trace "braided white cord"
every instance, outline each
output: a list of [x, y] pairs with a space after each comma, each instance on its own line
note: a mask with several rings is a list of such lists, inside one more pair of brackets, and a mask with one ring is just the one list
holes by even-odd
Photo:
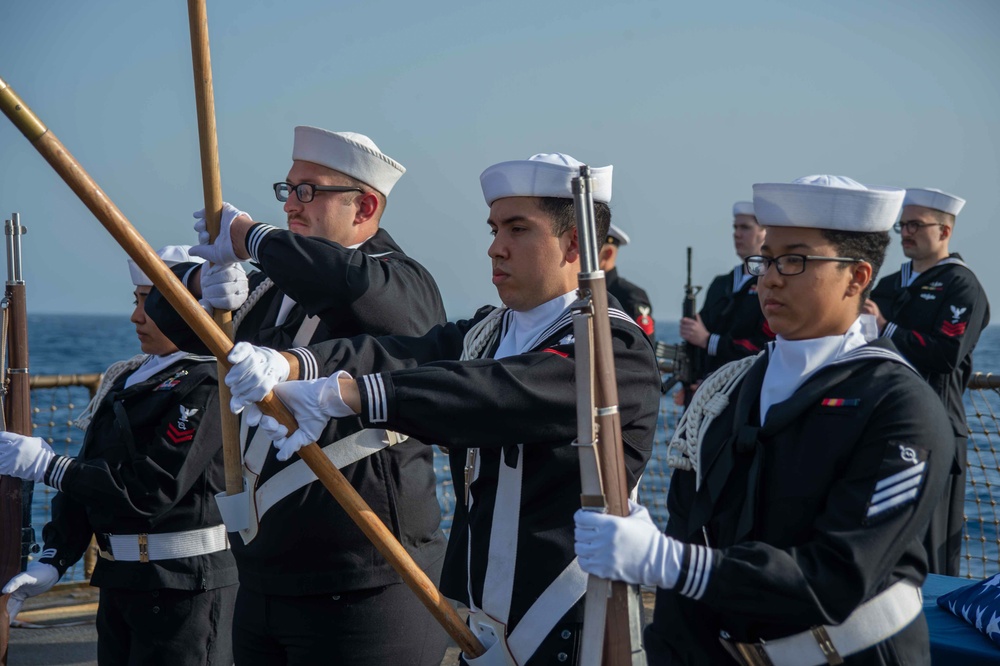
[[729, 397], [756, 360], [758, 356], [751, 356], [724, 365], [706, 378], [696, 392], [691, 402], [678, 423], [667, 449], [667, 463], [669, 468], [698, 471], [698, 461], [701, 444], [710, 424], [716, 419], [729, 404]]
[[492, 310], [486, 317], [471, 328], [466, 334], [463, 341], [463, 350], [459, 360], [467, 360], [480, 358], [485, 349], [495, 340], [499, 332], [503, 317], [508, 309], [505, 305]]
[[237, 311], [233, 313], [232, 321], [233, 325], [233, 331], [235, 332], [241, 322], [253, 307], [275, 283], [269, 278], [265, 278], [254, 290], [247, 298]]
[[99, 405], [114, 384], [121, 376], [138, 368], [148, 358], [148, 354], [138, 354], [128, 359], [116, 362], [107, 368], [103, 374], [98, 390], [80, 415], [71, 424], [83, 430], [87, 429]]

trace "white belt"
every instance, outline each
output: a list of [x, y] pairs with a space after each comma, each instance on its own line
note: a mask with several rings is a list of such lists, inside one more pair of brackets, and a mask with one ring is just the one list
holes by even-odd
[[723, 640], [723, 645], [740, 663], [752, 666], [815, 666], [844, 663], [842, 658], [872, 647], [898, 633], [922, 613], [922, 598], [920, 589], [908, 581], [900, 581], [861, 605], [840, 625], [821, 625], [801, 633], [775, 640], [756, 643], [740, 643]]
[[148, 562], [198, 556], [229, 549], [229, 543], [224, 524], [210, 527], [180, 532], [152, 534], [104, 535], [110, 547], [110, 553], [101, 548], [100, 553], [101, 557], [113, 561]]

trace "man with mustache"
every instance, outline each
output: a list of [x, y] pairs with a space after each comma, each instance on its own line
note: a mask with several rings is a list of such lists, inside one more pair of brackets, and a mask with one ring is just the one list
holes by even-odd
[[[380, 224], [389, 192], [406, 170], [365, 135], [296, 126], [291, 167], [284, 181], [273, 185], [287, 215], [288, 231], [252, 221], [249, 216], [226, 203], [219, 237], [210, 245], [201, 218], [197, 224], [202, 244], [191, 251], [219, 265], [249, 260], [262, 269], [250, 276], [248, 299], [234, 316], [237, 339], [281, 350], [364, 333], [418, 335], [446, 320], [436, 283], [423, 266], [405, 254]], [[222, 502], [250, 514], [246, 525], [227, 520], [236, 559], [241, 583], [234, 616], [234, 649], [237, 665], [372, 664], [440, 664], [448, 637], [396, 573], [301, 460], [279, 460], [265, 434], [243, 419], [241, 433], [247, 492]], [[382, 430], [368, 430], [362, 436], [374, 438], [350, 456], [332, 460], [433, 581], [438, 580], [445, 547], [430, 448]], [[156, 292], [146, 308], [184, 347], [197, 345], [184, 325], [162, 321], [177, 317]], [[356, 418], [331, 421], [314, 440], [327, 450], [363, 431]], [[196, 267], [186, 279], [195, 295], [208, 286]], [[289, 370], [275, 351], [266, 370], [279, 378]], [[246, 293], [246, 285], [231, 283], [213, 288]], [[316, 377], [316, 366], [300, 368], [304, 377]]]
[[956, 440], [956, 455], [946, 495], [932, 518], [925, 542], [929, 555], [931, 572], [955, 576], [959, 575], [964, 513], [968, 426], [966, 421], [963, 394], [972, 373], [973, 352], [982, 331], [989, 324], [989, 306], [985, 292], [973, 272], [958, 254], [948, 250], [958, 216], [966, 200], [935, 189], [907, 189], [902, 216], [894, 228], [900, 234], [903, 254], [911, 260], [902, 265], [901, 270], [880, 280], [865, 305], [866, 311], [876, 316], [882, 335], [890, 338], [903, 355], [916, 367], [943, 401], [953, 427]]
[[[471, 318], [437, 327], [422, 337], [359, 337], [292, 350], [286, 357], [296, 367], [319, 367], [328, 378], [277, 384], [245, 372], [241, 360], [227, 376], [236, 401], [272, 388], [297, 419], [299, 430], [290, 435], [269, 416], [260, 425], [271, 432], [283, 458], [292, 455], [332, 418], [358, 417], [366, 427], [386, 427], [448, 447], [456, 491], [456, 509], [441, 586], [443, 594], [470, 607], [469, 625], [490, 652], [468, 663], [577, 664], [586, 580], [573, 555], [573, 512], [581, 505], [580, 457], [572, 444], [576, 436], [575, 351], [570, 306], [575, 300], [580, 260], [571, 183], [581, 164], [568, 155], [555, 153], [492, 165], [479, 176], [489, 212], [487, 223], [494, 238], [488, 249], [493, 283], [504, 306], [483, 308]], [[659, 376], [649, 338], [611, 297], [609, 309], [628, 486], [634, 488], [651, 453], [659, 399]], [[596, 238], [604, 238], [609, 229], [612, 167], [593, 168]]]
[[767, 234], [760, 254], [745, 257], [746, 270], [757, 277], [760, 302], [775, 339], [760, 355], [727, 364], [705, 380], [677, 428], [668, 460], [674, 468], [668, 495], [669, 522], [663, 535], [639, 504], [624, 518], [579, 511], [576, 515], [576, 551], [582, 568], [593, 575], [658, 587], [653, 621], [645, 634], [649, 664], [772, 664], [776, 666], [930, 664], [929, 637], [919, 589], [928, 570], [921, 538], [947, 481], [955, 445], [941, 402], [888, 339], [878, 337], [872, 317], [860, 314], [902, 205], [903, 191], [870, 188], [840, 176], [809, 176], [788, 184], [755, 184], [754, 209]]

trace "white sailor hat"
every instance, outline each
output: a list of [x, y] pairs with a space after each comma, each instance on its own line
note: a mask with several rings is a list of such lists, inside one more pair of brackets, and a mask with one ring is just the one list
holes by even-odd
[[365, 183], [384, 195], [388, 196], [393, 187], [406, 170], [403, 166], [383, 153], [370, 138], [362, 134], [351, 132], [333, 132], [311, 126], [297, 126], [294, 131], [293, 160], [300, 160], [315, 163], [342, 173]]
[[733, 205], [732, 212], [733, 217], [741, 215], [755, 216], [754, 206], [752, 201], [738, 201]]
[[[579, 168], [583, 164], [569, 155], [558, 153], [532, 155], [529, 159], [503, 162], [490, 166], [479, 176], [486, 204], [490, 205], [497, 199], [508, 197], [544, 197], [573, 198], [572, 179], [579, 176]], [[593, 181], [593, 198], [595, 202], [609, 203], [612, 195], [612, 165], [603, 167], [590, 168]]]
[[940, 211], [957, 216], [967, 202], [963, 199], [934, 188], [915, 188], [906, 190], [903, 206], [915, 205]]
[[629, 235], [613, 223], [611, 223], [608, 230], [608, 237], [606, 242], [612, 243], [619, 246], [626, 246], [630, 241]]
[[887, 232], [899, 218], [905, 191], [901, 189], [867, 187], [847, 177], [824, 175], [801, 177], [790, 183], [753, 184], [754, 198], [753, 203], [758, 223], [764, 226], [806, 227], [857, 232]]
[[[167, 245], [160, 249], [157, 253], [168, 267], [181, 263], [203, 263], [205, 260], [200, 257], [192, 256], [188, 253], [190, 246]], [[139, 267], [132, 259], [128, 259], [128, 265], [132, 281], [135, 286], [153, 286], [153, 282]]]

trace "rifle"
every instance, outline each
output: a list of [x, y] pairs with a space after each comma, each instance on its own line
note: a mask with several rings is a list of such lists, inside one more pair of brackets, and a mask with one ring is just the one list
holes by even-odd
[[[701, 358], [698, 348], [687, 342], [676, 345], [658, 342], [655, 348], [656, 357], [661, 371], [672, 372], [671, 376], [664, 380], [661, 390], [665, 393], [677, 383], [681, 383], [684, 390], [684, 406], [688, 405], [694, 392], [690, 388], [702, 375]], [[692, 285], [692, 247], [687, 247], [687, 274], [682, 312], [684, 318], [697, 318], [696, 297], [703, 287]]]
[[[578, 439], [573, 444], [578, 448], [581, 470], [581, 505], [584, 510], [604, 512], [619, 516], [629, 515], [628, 496], [607, 299], [605, 273], [599, 269], [590, 168], [583, 164], [579, 176], [572, 179], [580, 252], [579, 299], [572, 304], [576, 356], [577, 410]], [[645, 666], [645, 658], [641, 643], [642, 608], [636, 587], [588, 576], [580, 666]]]
[[[4, 380], [0, 388], [3, 404], [0, 410], [0, 428], [28, 436], [32, 433], [30, 402], [25, 284], [22, 278], [21, 251], [21, 236], [26, 230], [20, 224], [19, 214], [14, 213], [11, 220], [5, 220], [7, 259], [7, 278], [4, 298], [2, 302], [2, 328], [0, 344], [0, 369]], [[33, 531], [30, 526], [33, 483], [12, 477], [0, 477], [0, 549], [0, 588], [25, 567], [29, 552], [37, 552]], [[0, 595], [0, 665], [7, 665], [10, 620], [7, 611], [7, 595]], [[9, 348], [9, 363], [2, 361]]]

